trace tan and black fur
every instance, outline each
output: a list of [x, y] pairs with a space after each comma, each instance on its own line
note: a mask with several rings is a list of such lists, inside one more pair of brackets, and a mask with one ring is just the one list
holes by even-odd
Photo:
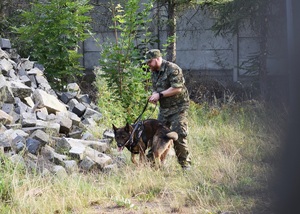
[[[140, 163], [146, 162], [145, 153], [146, 149], [152, 149], [154, 158], [156, 165], [160, 166], [164, 161], [173, 143], [173, 140], [178, 140], [178, 135], [176, 132], [172, 131], [157, 120], [155, 119], [149, 119], [147, 120], [141, 121], [140, 127], [136, 127], [139, 124], [130, 125], [127, 123], [124, 127], [118, 128], [114, 125], [112, 125], [113, 127], [115, 138], [119, 151], [123, 150], [125, 146], [131, 153], [131, 161], [136, 164], [139, 164], [136, 160], [136, 155], [139, 155], [139, 159]], [[132, 140], [130, 140], [130, 136], [132, 136]], [[135, 128], [137, 129], [134, 131]]]

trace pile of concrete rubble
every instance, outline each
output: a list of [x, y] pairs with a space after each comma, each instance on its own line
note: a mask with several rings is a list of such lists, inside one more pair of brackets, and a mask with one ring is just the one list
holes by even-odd
[[79, 86], [75, 83], [67, 84], [65, 92], [55, 92], [49, 84], [44, 74], [45, 70], [42, 65], [24, 58], [21, 58], [11, 46], [10, 40], [6, 39], [0, 38], [0, 151], [0, 160], [3, 155], [8, 156], [13, 163], [23, 165], [26, 169], [43, 174], [53, 173], [62, 175], [76, 171], [85, 171], [98, 170], [103, 171], [111, 169], [115, 166], [113, 159], [109, 154], [110, 144], [113, 139], [113, 133], [110, 131], [105, 131], [101, 139], [96, 139], [91, 133], [87, 132], [88, 128], [96, 125], [102, 116], [97, 107], [91, 100], [87, 94], [82, 94]]

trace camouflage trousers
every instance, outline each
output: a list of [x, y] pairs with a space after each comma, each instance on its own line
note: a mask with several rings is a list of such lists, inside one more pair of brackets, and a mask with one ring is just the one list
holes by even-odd
[[[161, 113], [158, 116], [158, 120], [175, 132], [177, 132], [178, 136], [178, 140], [174, 141], [174, 148], [179, 164], [183, 167], [190, 166], [191, 162], [189, 155], [189, 152], [187, 144], [188, 124], [187, 115], [187, 111], [181, 111], [181, 112], [170, 115], [165, 115]], [[152, 156], [151, 151], [147, 154], [147, 158], [148, 157]]]

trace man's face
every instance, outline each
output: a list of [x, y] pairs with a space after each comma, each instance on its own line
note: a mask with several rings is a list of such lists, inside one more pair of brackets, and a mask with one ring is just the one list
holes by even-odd
[[155, 58], [150, 60], [147, 62], [147, 64], [149, 67], [151, 71], [158, 71], [159, 70], [158, 59], [159, 58]]

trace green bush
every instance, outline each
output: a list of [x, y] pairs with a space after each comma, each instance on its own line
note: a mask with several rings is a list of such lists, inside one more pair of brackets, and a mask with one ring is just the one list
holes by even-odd
[[83, 41], [89, 37], [88, 31], [90, 27], [89, 23], [91, 18], [85, 14], [92, 10], [92, 6], [88, 5], [89, 0], [53, 0], [51, 1], [45, 1], [34, 3], [32, 5], [31, 11], [26, 11], [21, 14], [24, 19], [24, 24], [18, 28], [15, 28], [17, 33], [20, 35], [20, 39], [28, 53], [32, 58], [45, 66], [46, 70], [46, 75], [53, 88], [59, 89], [64, 85], [70, 81], [74, 81], [78, 75], [82, 75], [82, 69], [79, 63], [79, 58], [82, 56], [77, 52], [79, 42]]

